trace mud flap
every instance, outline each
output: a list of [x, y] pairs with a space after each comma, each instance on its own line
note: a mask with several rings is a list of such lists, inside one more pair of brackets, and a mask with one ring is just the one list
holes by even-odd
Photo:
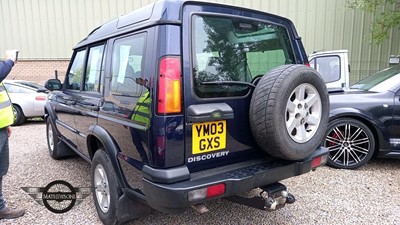
[[57, 146], [57, 156], [58, 156], [62, 158], [71, 156], [75, 156], [76, 154], [69, 146], [62, 141], [60, 141], [62, 140], [58, 141]]
[[124, 193], [119, 199], [117, 205], [117, 219], [119, 223], [124, 223], [147, 215], [150, 214], [152, 209], [148, 206], [138, 201], [136, 201], [131, 198]]

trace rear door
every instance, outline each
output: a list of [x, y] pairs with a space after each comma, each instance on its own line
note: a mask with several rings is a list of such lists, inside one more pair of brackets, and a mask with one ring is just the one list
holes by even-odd
[[192, 171], [200, 170], [241, 161], [265, 154], [257, 148], [252, 136], [249, 124], [249, 107], [253, 88], [252, 84], [267, 72], [280, 65], [296, 63], [289, 31], [286, 26], [281, 25], [282, 20], [278, 20], [272, 16], [256, 14], [252, 12], [241, 11], [236, 8], [213, 6], [207, 6], [201, 7], [187, 4], [184, 8], [183, 32], [190, 35], [183, 35], [183, 52], [184, 60], [183, 80], [184, 84], [184, 104], [186, 117], [184, 122], [186, 163]]
[[349, 88], [349, 71], [350, 69], [348, 63], [348, 50], [338, 50], [334, 51], [319, 52], [310, 55], [309, 60], [310, 66], [318, 71], [324, 79], [326, 84], [328, 88]]
[[398, 82], [397, 89], [398, 90], [394, 98], [394, 103], [393, 118], [393, 122], [389, 129], [391, 134], [390, 141], [391, 146], [392, 150], [395, 150], [400, 151], [400, 81], [396, 81]]

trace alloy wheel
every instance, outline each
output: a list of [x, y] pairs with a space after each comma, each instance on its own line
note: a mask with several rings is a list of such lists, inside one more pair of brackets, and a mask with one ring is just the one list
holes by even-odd
[[314, 135], [318, 128], [321, 120], [322, 114], [322, 103], [321, 98], [316, 88], [310, 84], [305, 83], [300, 85], [294, 89], [289, 98], [286, 107], [286, 129], [289, 135], [292, 139], [298, 143], [304, 143], [311, 139]]
[[361, 128], [355, 124], [345, 123], [334, 127], [330, 130], [326, 137], [325, 146], [328, 147], [330, 153], [329, 158], [334, 164], [339, 165], [345, 167], [355, 166], [360, 163], [368, 157], [372, 147], [370, 138], [366, 131]]
[[50, 151], [53, 152], [54, 150], [54, 139], [53, 134], [54, 136], [53, 131], [51, 125], [52, 124], [49, 124], [47, 130], [48, 128], [47, 136], [48, 134], [48, 142]]
[[108, 179], [104, 168], [101, 164], [97, 164], [95, 168], [94, 179], [96, 199], [100, 208], [103, 213], [107, 213], [109, 209], [110, 205], [110, 191]]

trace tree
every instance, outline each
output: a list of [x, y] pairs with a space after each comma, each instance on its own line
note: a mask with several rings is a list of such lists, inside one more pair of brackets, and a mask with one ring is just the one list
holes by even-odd
[[389, 33], [392, 28], [396, 29], [400, 29], [400, 0], [349, 0], [348, 3], [349, 7], [353, 9], [360, 9], [372, 14], [374, 18], [372, 22], [371, 39], [372, 42], [378, 44], [382, 43], [389, 35]]

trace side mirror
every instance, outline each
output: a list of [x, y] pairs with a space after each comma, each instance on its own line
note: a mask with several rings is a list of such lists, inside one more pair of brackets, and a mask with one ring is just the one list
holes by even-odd
[[51, 91], [56, 90], [61, 90], [62, 86], [61, 81], [58, 79], [49, 79], [49, 80], [45, 82], [45, 88], [46, 88]]

